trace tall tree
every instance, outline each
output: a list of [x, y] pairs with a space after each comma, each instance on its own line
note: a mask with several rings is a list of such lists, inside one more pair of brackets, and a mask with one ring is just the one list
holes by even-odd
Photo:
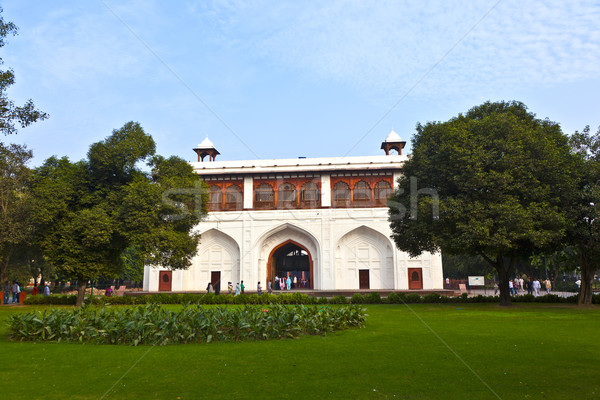
[[581, 281], [578, 304], [591, 304], [592, 298], [592, 283], [595, 271], [600, 268], [600, 129], [594, 134], [590, 133], [590, 129], [587, 125], [582, 132], [575, 132], [571, 137], [571, 146], [578, 158], [579, 164], [578, 176], [580, 177], [578, 196], [575, 200], [569, 204], [568, 213], [571, 224], [568, 236], [574, 249], [581, 272]]
[[[10, 69], [6, 70], [0, 70], [0, 132], [6, 135], [13, 134], [17, 132], [16, 124], [19, 124], [23, 128], [39, 120], [43, 120], [47, 118], [47, 114], [36, 109], [32, 100], [30, 99], [22, 106], [15, 106], [14, 102], [7, 97], [7, 89], [15, 83], [15, 79], [14, 72]], [[4, 10], [0, 6], [0, 48], [6, 44], [6, 37], [9, 35], [16, 35], [19, 29], [11, 22], [5, 22], [1, 14]], [[0, 58], [0, 65], [4, 64], [2, 58]]]
[[15, 253], [31, 239], [31, 220], [30, 216], [31, 204], [29, 195], [26, 190], [31, 174], [27, 164], [32, 157], [32, 152], [24, 146], [14, 144], [8, 145], [0, 144], [0, 278], [1, 282], [6, 281], [9, 267], [15, 259]]
[[[206, 212], [202, 199], [203, 187], [192, 185], [200, 179], [185, 161], [175, 157], [167, 159], [154, 155], [155, 144], [151, 136], [146, 134], [138, 123], [129, 122], [104, 140], [91, 146], [86, 160], [74, 163], [65, 158], [50, 158], [35, 173], [31, 190], [36, 200], [35, 217], [40, 229], [41, 247], [59, 274], [79, 281], [77, 306], [82, 305], [88, 280], [119, 275], [123, 267], [123, 255], [128, 248], [135, 246], [145, 263], [160, 264], [175, 269], [188, 267], [197, 247], [199, 237], [190, 231]], [[150, 175], [141, 171], [137, 165], [145, 160], [153, 167]], [[199, 198], [198, 207], [191, 213], [185, 205], [194, 205], [194, 198]]]
[[430, 122], [425, 125], [417, 125], [417, 133], [412, 142], [413, 154], [403, 167], [403, 175], [390, 203], [390, 222], [397, 247], [415, 257], [425, 251], [436, 252], [441, 248], [452, 254], [478, 255], [496, 269], [500, 282], [500, 305], [510, 305], [508, 280], [514, 272], [515, 261], [528, 257], [533, 250], [546, 248], [558, 242], [564, 237], [567, 222], [562, 208], [573, 193], [573, 162], [567, 139], [556, 122], [538, 119], [520, 102], [487, 102], [445, 122]]

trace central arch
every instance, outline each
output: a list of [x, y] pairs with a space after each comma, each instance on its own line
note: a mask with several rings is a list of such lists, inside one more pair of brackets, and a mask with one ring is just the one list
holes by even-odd
[[[319, 289], [322, 284], [321, 280], [320, 259], [320, 244], [317, 238], [314, 234], [307, 230], [289, 223], [284, 223], [262, 234], [257, 240], [255, 245], [258, 250], [258, 267], [256, 280], [267, 282], [275, 276], [272, 270], [272, 260], [274, 253], [288, 243], [292, 243], [309, 256], [309, 272], [310, 277], [308, 286], [313, 289]], [[263, 287], [267, 287], [266, 283]]]
[[305, 246], [290, 239], [273, 248], [269, 255], [267, 265], [267, 281], [273, 281], [275, 276], [282, 277], [290, 276], [293, 281], [294, 275], [297, 279], [298, 285], [302, 288], [312, 289], [314, 284], [313, 261], [310, 251]]

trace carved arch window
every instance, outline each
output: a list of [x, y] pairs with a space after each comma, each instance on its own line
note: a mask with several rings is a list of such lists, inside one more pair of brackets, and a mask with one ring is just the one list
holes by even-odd
[[296, 188], [293, 184], [286, 182], [278, 186], [277, 200], [277, 204], [278, 208], [296, 208], [296, 203], [297, 195]]
[[262, 183], [256, 187], [254, 194], [254, 208], [261, 209], [270, 209], [274, 207], [274, 191], [272, 186], [268, 183]]
[[225, 210], [231, 211], [232, 210], [241, 210], [243, 206], [243, 199], [242, 190], [239, 185], [231, 185], [226, 189], [225, 196]]
[[392, 193], [392, 187], [389, 182], [383, 180], [376, 183], [374, 190], [375, 194], [375, 201], [376, 205], [387, 205], [387, 199], [391, 197]]
[[300, 206], [303, 208], [313, 208], [319, 206], [320, 195], [318, 186], [313, 182], [307, 182], [301, 187], [300, 194]]
[[353, 202], [355, 205], [362, 206], [370, 205], [372, 198], [372, 192], [371, 188], [367, 182], [363, 181], [359, 181], [354, 185], [353, 194]]
[[223, 192], [221, 188], [217, 185], [211, 185], [210, 188], [209, 196], [208, 211], [219, 211], [222, 209], [223, 197]]
[[333, 188], [332, 199], [332, 203], [333, 207], [349, 207], [351, 198], [350, 193], [350, 186], [345, 182], [341, 181], [334, 184]]

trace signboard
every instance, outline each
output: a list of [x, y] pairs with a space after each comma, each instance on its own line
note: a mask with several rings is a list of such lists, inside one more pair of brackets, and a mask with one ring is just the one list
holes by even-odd
[[468, 282], [469, 286], [484, 286], [485, 282], [485, 280], [484, 276], [469, 276], [468, 278]]

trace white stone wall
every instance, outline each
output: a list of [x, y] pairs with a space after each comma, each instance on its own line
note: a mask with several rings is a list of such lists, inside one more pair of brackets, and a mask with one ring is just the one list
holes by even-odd
[[[248, 289], [254, 289], [259, 280], [265, 288], [268, 257], [273, 249], [287, 240], [293, 240], [308, 249], [313, 261], [313, 284], [315, 290], [358, 289], [358, 269], [370, 269], [370, 289], [408, 289], [408, 268], [422, 268], [423, 289], [443, 289], [441, 254], [425, 254], [415, 259], [410, 259], [407, 254], [397, 250], [390, 236], [391, 232], [387, 218], [387, 208], [328, 209], [276, 210], [226, 212], [211, 212], [205, 221], [201, 222], [195, 229], [202, 234], [199, 251], [188, 270], [173, 272], [172, 291], [204, 291], [210, 278], [210, 271], [221, 271], [222, 291], [228, 281], [235, 283], [243, 280]], [[158, 267], [146, 267], [144, 278], [144, 291], [158, 291]]]

